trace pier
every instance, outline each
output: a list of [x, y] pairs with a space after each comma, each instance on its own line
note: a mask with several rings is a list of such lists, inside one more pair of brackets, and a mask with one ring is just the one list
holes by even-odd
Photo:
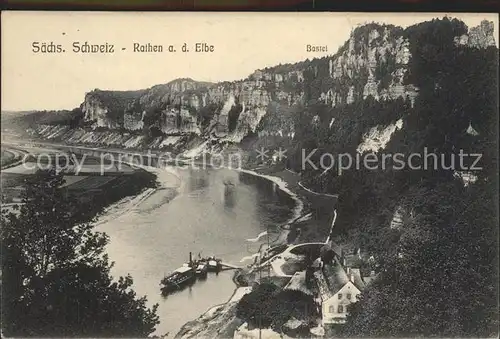
[[242, 267], [234, 265], [227, 263], [221, 262], [220, 265], [223, 270], [237, 269], [241, 269]]

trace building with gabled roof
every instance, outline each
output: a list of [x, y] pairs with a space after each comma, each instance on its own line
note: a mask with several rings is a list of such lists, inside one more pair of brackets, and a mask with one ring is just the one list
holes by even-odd
[[365, 289], [366, 285], [361, 276], [360, 269], [344, 268], [337, 257], [332, 263], [323, 265], [321, 269], [317, 270], [314, 274], [315, 279], [318, 287], [321, 304], [322, 321], [323, 325], [332, 324], [343, 324], [347, 315], [347, 307], [358, 300], [358, 296]]
[[300, 291], [307, 295], [313, 295], [313, 292], [307, 287], [306, 278], [306, 272], [304, 271], [299, 271], [294, 274], [290, 280], [284, 288], [284, 289]]

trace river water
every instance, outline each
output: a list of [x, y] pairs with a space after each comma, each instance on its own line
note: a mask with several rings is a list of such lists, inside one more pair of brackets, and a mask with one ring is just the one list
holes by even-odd
[[[172, 199], [172, 189], [160, 189], [139, 202], [129, 202], [115, 209], [97, 226], [97, 230], [105, 232], [111, 237], [107, 249], [111, 261], [115, 262], [112, 272], [113, 276], [131, 274], [134, 281], [133, 287], [139, 296], [147, 295], [149, 305], [159, 303], [158, 313], [161, 322], [157, 327], [156, 335], [168, 334], [172, 338], [184, 323], [196, 318], [212, 306], [226, 302], [235, 289], [232, 279], [233, 271], [225, 271], [218, 274], [210, 274], [206, 280], [197, 282], [192, 286], [165, 297], [161, 296], [159, 283], [163, 276], [188, 261], [189, 251], [196, 257], [199, 252], [202, 256], [215, 255], [225, 262], [240, 266], [247, 265], [250, 261], [241, 262], [242, 258], [257, 252], [260, 243], [246, 242], [268, 228], [272, 231], [292, 217], [295, 201], [274, 183], [266, 179], [246, 173], [225, 169], [176, 169], [176, 175], [157, 169], [158, 181], [165, 187], [177, 187], [178, 194]], [[266, 242], [268, 238], [264, 237], [261, 241]], [[227, 185], [228, 180], [235, 185]]]

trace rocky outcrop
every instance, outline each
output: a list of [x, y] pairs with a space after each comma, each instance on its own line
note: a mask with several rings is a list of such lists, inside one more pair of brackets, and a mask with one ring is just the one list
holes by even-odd
[[486, 48], [490, 46], [495, 46], [494, 27], [494, 23], [491, 21], [483, 20], [479, 26], [471, 28], [468, 33], [455, 38], [455, 44], [465, 45], [470, 47], [481, 48]]
[[[116, 129], [121, 127], [124, 125], [125, 117], [125, 112], [132, 109], [132, 106], [135, 100], [141, 96], [145, 91], [144, 90], [136, 91], [104, 91], [97, 89], [85, 94], [85, 99], [80, 108], [83, 113], [83, 119], [87, 122], [92, 122], [95, 127], [102, 127], [110, 129]], [[131, 122], [127, 120], [127, 126], [132, 127]]]
[[235, 333], [244, 322], [236, 316], [237, 312], [237, 306], [239, 301], [245, 294], [249, 293], [252, 289], [251, 287], [238, 287], [235, 291], [227, 303], [213, 307], [196, 319], [185, 324], [175, 336], [174, 339], [201, 338], [232, 338], [236, 336]]
[[361, 154], [367, 152], [376, 152], [381, 149], [384, 149], [387, 144], [390, 140], [394, 132], [399, 129], [402, 129], [404, 120], [400, 119], [394, 123], [384, 127], [378, 126], [378, 125], [371, 128], [368, 132], [364, 134], [362, 142], [358, 145], [357, 152]]
[[[413, 104], [419, 89], [405, 81], [411, 58], [409, 41], [404, 29], [390, 25], [369, 24], [354, 29], [345, 44], [332, 56], [257, 70], [245, 79], [233, 82], [209, 83], [195, 81], [191, 79], [179, 79], [141, 91], [105, 91], [95, 90], [87, 94], [81, 106], [85, 120], [93, 126], [132, 131], [145, 131], [148, 136], [193, 134], [201, 136], [215, 136], [219, 139], [237, 143], [250, 134], [291, 137], [295, 134], [294, 115], [310, 103], [322, 103], [333, 108], [353, 104], [370, 96], [379, 101], [401, 98]], [[480, 26], [470, 29], [467, 34], [455, 37], [455, 43], [480, 48], [484, 48], [495, 44], [492, 22], [483, 21]]]
[[[215, 84], [197, 82], [190, 79], [180, 79], [139, 92], [131, 92], [128, 97], [121, 92], [110, 99], [107, 91], [95, 91], [88, 93], [82, 106], [87, 121], [94, 121], [96, 127], [121, 128], [132, 130], [155, 128], [166, 134], [193, 133], [200, 135], [214, 133], [226, 140], [237, 142], [249, 134], [292, 136], [294, 132], [290, 111], [290, 107], [318, 100], [332, 106], [350, 104], [371, 95], [378, 100], [406, 97], [413, 99], [417, 91], [410, 85], [402, 85], [409, 58], [408, 42], [403, 39], [402, 30], [391, 26], [372, 25], [354, 30], [346, 44], [334, 56], [293, 64], [281, 65], [256, 71], [245, 80]], [[120, 98], [126, 97], [121, 106], [114, 103]], [[264, 120], [267, 115], [274, 115]]]
[[403, 84], [404, 79], [410, 57], [409, 44], [408, 40], [403, 37], [403, 30], [392, 26], [384, 26], [372, 24], [357, 29], [353, 31], [348, 41], [335, 57], [329, 60], [329, 74], [333, 81], [333, 86], [321, 94], [321, 99], [327, 104], [333, 106], [352, 103], [356, 100], [365, 99], [370, 95], [377, 100], [395, 99], [399, 97], [413, 101], [417, 93], [415, 87]]

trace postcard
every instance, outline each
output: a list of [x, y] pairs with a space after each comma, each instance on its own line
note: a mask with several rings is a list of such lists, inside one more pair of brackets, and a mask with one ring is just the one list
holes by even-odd
[[498, 337], [498, 15], [483, 13], [107, 12], [4, 11], [2, 15], [1, 64], [1, 235], [2, 335], [12, 337], [314, 338], [395, 337]]

